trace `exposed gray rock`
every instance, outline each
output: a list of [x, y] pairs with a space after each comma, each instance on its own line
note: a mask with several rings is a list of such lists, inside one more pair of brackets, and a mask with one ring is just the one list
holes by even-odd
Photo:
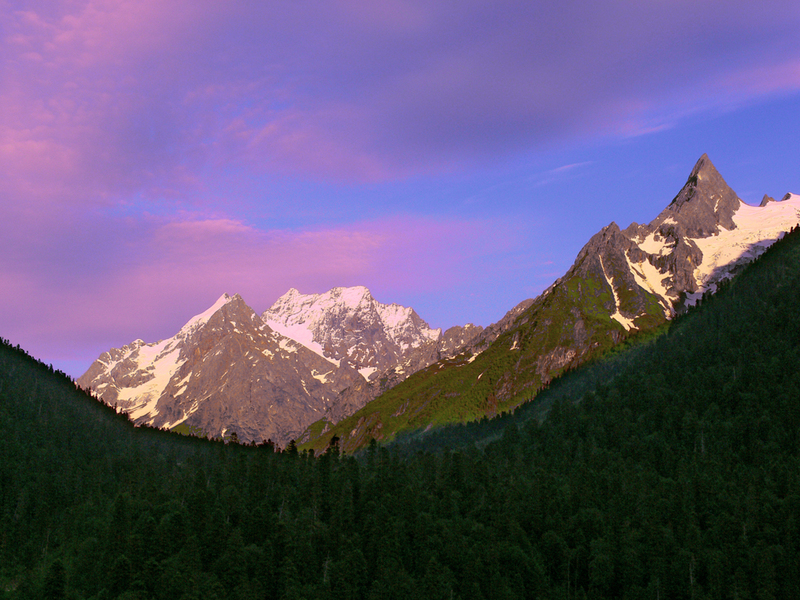
[[334, 288], [323, 294], [301, 294], [295, 289], [290, 290], [262, 315], [262, 319], [274, 329], [308, 346], [327, 358], [350, 366], [359, 371], [367, 380], [374, 380], [387, 369], [403, 361], [419, 348], [436, 342], [441, 337], [441, 330], [431, 328], [413, 309], [393, 304], [383, 304], [375, 300], [367, 288], [359, 286], [348, 288]]
[[686, 183], [678, 194], [656, 220], [671, 216], [678, 222], [682, 235], [692, 238], [709, 236], [719, 232], [720, 227], [730, 230], [736, 227], [732, 217], [739, 208], [741, 202], [737, 195], [728, 185], [711, 162], [707, 155], [703, 154], [694, 167]]
[[409, 353], [402, 362], [389, 367], [366, 383], [359, 383], [342, 391], [336, 403], [332, 404], [326, 413], [325, 419], [332, 424], [336, 423], [357, 411], [383, 393], [397, 385], [415, 373], [443, 359], [450, 358], [469, 348], [483, 331], [482, 327], [471, 324], [464, 326], [454, 326], [445, 331], [439, 339], [420, 346]]
[[127, 413], [137, 423], [170, 429], [181, 423], [198, 428], [211, 437], [229, 436], [235, 431], [240, 441], [246, 442], [270, 439], [282, 445], [299, 435], [308, 424], [320, 418], [337, 399], [339, 392], [363, 380], [354, 369], [346, 365], [336, 366], [300, 344], [273, 331], [237, 295], [222, 302], [216, 310], [200, 319], [194, 318], [174, 337], [155, 344], [145, 344], [139, 340], [120, 349], [113, 349], [102, 355], [76, 383], [94, 391], [107, 403]]

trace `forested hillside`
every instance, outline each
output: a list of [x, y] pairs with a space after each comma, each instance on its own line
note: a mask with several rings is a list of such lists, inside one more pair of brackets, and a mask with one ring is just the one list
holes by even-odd
[[530, 408], [499, 420], [451, 428], [387, 448], [374, 445], [358, 456], [339, 456], [335, 448], [322, 455], [224, 444], [139, 428], [80, 391], [66, 378], [5, 343], [0, 350], [0, 589], [5, 598], [163, 599], [392, 598], [412, 599], [589, 598], [800, 598], [800, 310], [800, 234], [793, 232], [702, 306], [674, 322], [657, 337], [555, 382]]

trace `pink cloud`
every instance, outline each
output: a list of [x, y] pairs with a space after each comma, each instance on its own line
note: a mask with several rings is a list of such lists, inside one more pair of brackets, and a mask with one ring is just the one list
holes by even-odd
[[130, 2], [94, 1], [72, 6], [74, 13], [59, 5], [48, 6], [48, 12], [14, 11], [1, 17], [10, 35], [2, 42], [10, 51], [0, 65], [3, 80], [0, 97], [0, 174], [8, 187], [26, 193], [30, 201], [98, 203], [112, 195], [137, 191], [170, 178], [191, 152], [182, 148], [183, 157], [171, 156], [164, 143], [188, 142], [189, 132], [180, 131], [183, 125], [174, 112], [174, 81], [165, 75], [174, 62], [188, 56], [189, 47], [177, 53], [168, 51], [171, 44], [180, 49], [187, 35], [196, 35], [196, 12], [176, 3]]
[[[441, 2], [342, 0], [304, 9], [303, 3], [266, 2], [77, 0], [42, 3], [11, 0], [0, 14], [0, 198], [3, 217], [0, 251], [1, 297], [9, 328], [41, 345], [52, 339], [67, 348], [72, 336], [105, 341], [115, 325], [121, 338], [169, 334], [191, 311], [204, 309], [219, 293], [239, 291], [252, 303], [268, 303], [290, 286], [317, 292], [335, 285], [364, 284], [387, 290], [441, 288], [477, 275], [474, 259], [506, 250], [520, 234], [507, 224], [461, 219], [383, 216], [417, 207], [417, 201], [394, 198], [382, 207], [374, 194], [343, 217], [337, 213], [345, 191], [405, 178], [477, 171], [546, 146], [657, 132], [701, 111], [716, 110], [799, 89], [796, 0], [772, 3], [768, 12], [754, 2], [727, 6], [693, 2], [564, 4], [520, 2]], [[266, 185], [282, 178], [302, 182], [289, 200]], [[293, 230], [274, 217], [274, 232], [247, 225], [248, 214], [253, 222], [288, 213]], [[363, 214], [379, 216], [351, 225], [322, 227], [315, 225], [334, 213], [339, 223]], [[335, 182], [322, 192], [306, 182]]]
[[471, 278], [471, 263], [475, 256], [506, 249], [515, 243], [514, 229], [508, 226], [497, 236], [498, 223], [420, 218], [407, 216], [380, 219], [334, 228], [262, 231], [233, 219], [186, 216], [183, 220], [152, 218], [145, 224], [105, 224], [118, 229], [107, 241], [93, 243], [95, 258], [77, 254], [66, 278], [31, 267], [30, 260], [65, 260], [52, 255], [60, 250], [54, 247], [42, 258], [6, 257], [0, 261], [0, 274], [5, 282], [0, 298], [3, 313], [15, 317], [5, 323], [4, 335], [18, 341], [38, 355], [89, 359], [86, 349], [127, 343], [138, 337], [151, 341], [171, 335], [194, 314], [203, 310], [222, 293], [240, 293], [258, 313], [292, 286], [304, 292], [321, 292], [335, 286], [364, 285], [387, 294], [442, 290]]
[[372, 182], [476, 166], [518, 152], [571, 138], [653, 132], [698, 109], [727, 103], [723, 94], [714, 94], [703, 82], [742, 79], [737, 94], [750, 99], [797, 87], [797, 51], [779, 40], [798, 23], [793, 3], [777, 3], [767, 12], [750, 5], [728, 10], [685, 2], [572, 8], [511, 2], [490, 10], [480, 2], [463, 2], [456, 11], [446, 3], [344, 1], [320, 5], [312, 12], [281, 3], [234, 4], [221, 2], [85, 0], [11, 9], [2, 14], [4, 59], [0, 65], [0, 143], [4, 157], [14, 156], [0, 172], [14, 187], [24, 178], [44, 194], [81, 185], [83, 202], [102, 202], [117, 194], [157, 194], [189, 179], [199, 185], [204, 168], [244, 164], [247, 168], [326, 180]]
[[414, 290], [450, 285], [466, 276], [470, 259], [491, 249], [505, 248], [514, 242], [513, 230], [502, 236], [492, 235], [497, 223], [400, 216], [359, 223], [337, 228], [324, 228], [295, 231], [262, 231], [230, 219], [209, 219], [167, 222], [154, 230], [137, 270], [130, 276], [139, 282], [133, 287], [144, 289], [169, 287], [213, 295], [226, 291], [240, 293], [262, 310], [290, 286], [309, 291], [323, 291], [337, 285], [363, 284]]
[[721, 78], [720, 84], [730, 93], [740, 96], [748, 97], [770, 95], [778, 93], [795, 92], [800, 90], [800, 59], [794, 59], [771, 65], [761, 65], [736, 71]]

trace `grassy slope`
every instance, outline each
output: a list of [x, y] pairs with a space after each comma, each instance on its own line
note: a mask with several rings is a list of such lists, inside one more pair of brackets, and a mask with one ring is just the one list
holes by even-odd
[[[609, 316], [607, 306], [613, 299], [611, 290], [604, 279], [588, 276], [583, 278], [572, 277], [558, 284], [548, 293], [539, 297], [517, 320], [514, 325], [477, 356], [463, 355], [431, 365], [382, 395], [362, 409], [332, 427], [324, 421], [317, 422], [308, 429], [300, 447], [321, 451], [327, 448], [334, 436], [339, 437], [341, 449], [349, 452], [365, 446], [372, 437], [382, 442], [392, 441], [401, 432], [424, 430], [450, 423], [468, 422], [510, 411], [533, 398], [556, 377], [586, 361], [601, 355], [629, 337], [623, 327]], [[647, 306], [647, 314], [637, 319], [637, 326], [646, 331], [663, 323], [663, 313], [654, 295]]]
[[[735, 397], [749, 394], [731, 391], [747, 385], [758, 385], [758, 380], [791, 375], [790, 363], [798, 359], [787, 347], [797, 344], [792, 338], [792, 308], [800, 288], [800, 228], [774, 246], [733, 280], [722, 285], [716, 294], [706, 296], [698, 306], [674, 320], [630, 338], [592, 361], [554, 381], [532, 401], [511, 414], [465, 426], [456, 424], [430, 431], [409, 431], [398, 437], [395, 446], [409, 452], [422, 448], [429, 450], [477, 445], [482, 447], [500, 438], [509, 424], [521, 425], [533, 419], [543, 421], [553, 406], [562, 403], [575, 403], [601, 389], [627, 389], [633, 380], [641, 390], [642, 399], [663, 395], [665, 391], [692, 396], [685, 390], [676, 393], [671, 388], [682, 389], [691, 381], [696, 385], [696, 395], [713, 394], [721, 405]], [[659, 382], [664, 389], [652, 389], [649, 382]], [[785, 361], [779, 358], [782, 354], [790, 356]], [[782, 393], [790, 393], [788, 385]]]

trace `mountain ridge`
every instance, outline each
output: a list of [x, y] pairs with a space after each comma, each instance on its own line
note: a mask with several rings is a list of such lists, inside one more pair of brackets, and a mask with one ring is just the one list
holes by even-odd
[[478, 337], [462, 355], [425, 369], [336, 425], [317, 423], [307, 429], [300, 441], [320, 452], [335, 435], [346, 452], [362, 446], [372, 438], [389, 441], [399, 431], [428, 428], [448, 422], [470, 420], [512, 409], [530, 399], [552, 379], [615, 346], [629, 336], [664, 324], [753, 260], [800, 221], [800, 196], [787, 194], [781, 202], [770, 202], [759, 208], [745, 204], [727, 184], [705, 153], [696, 163], [678, 194], [648, 225], [632, 224], [623, 231], [614, 221], [595, 234], [579, 252], [569, 270], [536, 298], [526, 303], [499, 328], [492, 328], [494, 339]]
[[[410, 308], [394, 304], [386, 305], [376, 302], [367, 288], [361, 286], [350, 288], [335, 288], [325, 294], [303, 295], [292, 288], [260, 317], [237, 295], [223, 294], [210, 308], [190, 319], [173, 337], [149, 344], [139, 340], [103, 353], [77, 381], [81, 386], [91, 390], [106, 403], [128, 414], [137, 423], [169, 429], [180, 426], [214, 437], [236, 436], [242, 442], [259, 442], [268, 439], [281, 445], [298, 436], [308, 424], [324, 415], [335, 421], [360, 408], [377, 394], [405, 378], [411, 372], [440, 358], [439, 349], [452, 346], [465, 329], [457, 326], [443, 335], [440, 329], [433, 329]], [[373, 386], [366, 382], [370, 375], [380, 376]], [[481, 330], [468, 325], [466, 331]]]
[[260, 316], [275, 331], [299, 341], [334, 363], [346, 362], [358, 370], [367, 381], [397, 362], [409, 350], [419, 347], [428, 341], [436, 341], [441, 335], [441, 329], [433, 329], [411, 308], [377, 302], [365, 286], [356, 286], [348, 288], [336, 287], [323, 294], [303, 295], [293, 287]]
[[633, 334], [658, 327], [734, 274], [800, 221], [800, 196], [790, 194], [755, 208], [741, 201], [704, 153], [673, 200], [648, 225], [633, 223], [623, 230], [614, 221], [592, 236], [579, 252], [571, 268], [535, 299], [523, 300], [496, 323], [485, 328], [469, 325], [442, 330], [432, 328], [411, 308], [377, 302], [366, 287], [334, 288], [322, 294], [303, 294], [292, 288], [259, 316], [238, 296], [223, 295], [210, 309], [191, 319], [174, 337], [151, 345], [138, 340], [120, 349], [110, 349], [78, 381], [140, 422], [167, 428], [186, 423], [216, 437], [236, 433], [240, 441], [260, 441], [268, 436], [280, 444], [299, 438], [319, 450], [334, 434], [355, 448], [370, 437], [386, 438], [391, 420], [403, 427], [430, 427], [443, 422], [477, 418], [508, 410], [527, 400], [556, 376], [611, 348]]

